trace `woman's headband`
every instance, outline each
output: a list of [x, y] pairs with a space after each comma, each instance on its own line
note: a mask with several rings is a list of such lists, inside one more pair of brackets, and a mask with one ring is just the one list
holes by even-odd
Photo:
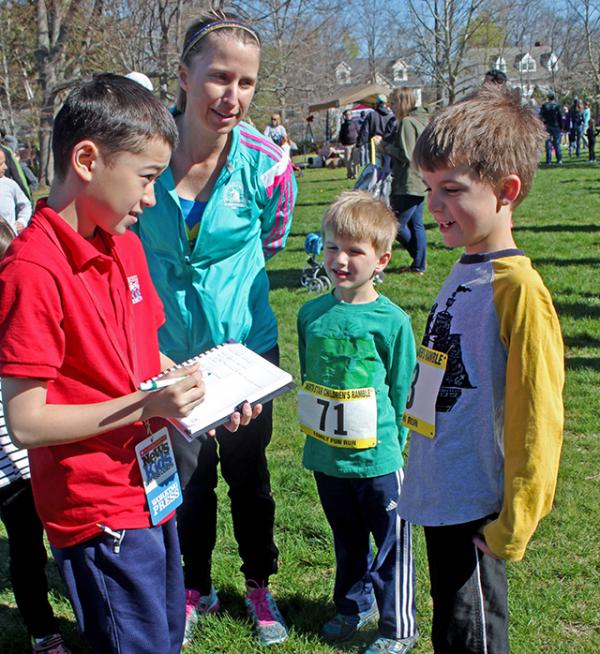
[[227, 20], [216, 21], [203, 26], [189, 39], [188, 43], [185, 47], [182, 54], [181, 60], [184, 61], [189, 52], [196, 46], [198, 42], [208, 34], [218, 29], [231, 28], [241, 29], [249, 33], [256, 41], [260, 47], [260, 39], [257, 33], [250, 27], [236, 20], [226, 19]]

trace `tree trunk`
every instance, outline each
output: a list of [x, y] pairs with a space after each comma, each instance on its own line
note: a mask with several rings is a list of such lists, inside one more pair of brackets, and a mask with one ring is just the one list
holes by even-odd
[[[5, 95], [7, 116], [5, 114], [3, 118], [8, 124], [8, 128], [10, 133], [14, 134], [16, 130], [12, 101], [11, 85], [10, 81], [11, 77], [6, 54], [6, 49], [2, 47], [2, 68], [3, 86]], [[6, 18], [0, 19], [0, 42], [4, 44], [7, 43], [7, 35], [11, 28], [11, 20], [8, 12], [5, 14]]]
[[42, 104], [40, 114], [39, 139], [40, 143], [40, 183], [51, 184], [53, 174], [51, 156], [51, 143], [52, 129], [54, 121], [56, 93], [52, 92], [53, 84], [48, 81], [48, 71], [41, 72], [42, 84]]
[[11, 134], [15, 134], [16, 128], [12, 103], [12, 97], [10, 83], [10, 74], [4, 48], [2, 54], [3, 84], [6, 101], [8, 129]]

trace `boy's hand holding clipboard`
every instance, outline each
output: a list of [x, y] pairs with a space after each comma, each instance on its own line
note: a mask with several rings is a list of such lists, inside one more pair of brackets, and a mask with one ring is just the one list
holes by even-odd
[[[223, 425], [230, 431], [236, 431], [240, 425], [246, 425], [261, 413], [263, 403], [294, 387], [293, 378], [287, 373], [239, 343], [229, 342], [216, 347], [157, 376], [140, 384], [139, 389], [157, 396], [165, 395], [166, 406], [170, 407], [169, 412], [160, 414], [169, 419], [188, 441], [204, 434], [213, 435], [216, 427]], [[174, 401], [178, 410], [172, 411]]]

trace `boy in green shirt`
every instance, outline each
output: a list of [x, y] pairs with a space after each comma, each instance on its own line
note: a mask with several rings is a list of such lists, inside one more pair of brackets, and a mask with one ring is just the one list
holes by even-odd
[[[396, 512], [403, 478], [402, 453], [407, 431], [400, 425], [415, 360], [414, 338], [408, 315], [374, 289], [373, 277], [384, 270], [390, 259], [397, 228], [394, 214], [382, 203], [364, 192], [345, 192], [328, 210], [321, 225], [325, 243], [325, 267], [335, 287], [333, 292], [306, 303], [299, 312], [298, 321], [300, 364], [303, 384], [298, 400], [300, 427], [307, 435], [303, 464], [314, 473], [322, 505], [333, 532], [336, 561], [334, 600], [338, 614], [323, 626], [323, 638], [333, 642], [345, 641], [379, 615], [379, 633], [364, 654], [403, 654], [411, 650], [417, 639], [414, 594], [414, 574], [410, 525]], [[378, 546], [376, 555], [371, 552], [370, 535]]]

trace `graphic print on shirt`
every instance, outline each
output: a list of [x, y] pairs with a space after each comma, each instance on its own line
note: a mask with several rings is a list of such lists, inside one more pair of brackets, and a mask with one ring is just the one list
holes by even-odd
[[451, 333], [452, 314], [449, 310], [460, 298], [456, 296], [461, 293], [470, 293], [471, 289], [464, 285], [459, 285], [454, 292], [446, 301], [445, 309], [436, 314], [438, 303], [434, 304], [428, 317], [425, 332], [422, 343], [425, 346], [448, 355], [446, 370], [436, 403], [436, 412], [450, 412], [462, 394], [462, 389], [472, 389], [477, 387], [472, 385], [462, 357], [461, 342], [461, 334]]
[[298, 412], [301, 430], [309, 436], [335, 447], [358, 449], [374, 447], [377, 441], [377, 403], [374, 385], [377, 355], [373, 339], [347, 336], [343, 338], [313, 336], [310, 342], [311, 351], [319, 354], [307, 360], [306, 380], [298, 394]]

